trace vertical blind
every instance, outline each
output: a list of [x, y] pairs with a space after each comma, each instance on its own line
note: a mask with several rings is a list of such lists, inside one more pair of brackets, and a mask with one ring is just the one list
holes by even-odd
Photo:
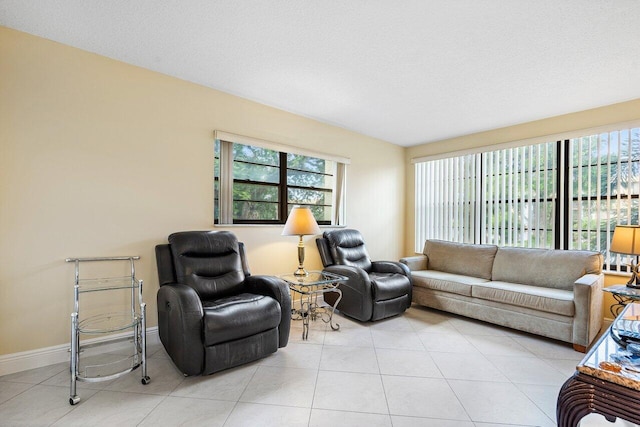
[[555, 243], [555, 225], [554, 216], [556, 204], [556, 183], [557, 171], [555, 142], [535, 145], [511, 148], [478, 154], [482, 159], [482, 210], [481, 214], [482, 230], [479, 242], [504, 246], [511, 246], [553, 248]]
[[[416, 240], [416, 245], [423, 244], [427, 237], [437, 239], [468, 243], [476, 241], [476, 232], [479, 228], [478, 223], [479, 216], [475, 214], [479, 188], [477, 184], [478, 160], [475, 155], [464, 156], [449, 158], [416, 164], [415, 173], [416, 205], [416, 234], [422, 238]], [[416, 248], [417, 253], [423, 248]]]
[[616, 224], [638, 224], [638, 199], [640, 192], [640, 128], [629, 128], [570, 139], [571, 153], [568, 160], [570, 173], [569, 198], [570, 207], [568, 211], [571, 230], [568, 249], [583, 249], [601, 251], [605, 256], [605, 270], [621, 271], [628, 260], [626, 256], [608, 252], [608, 248]]

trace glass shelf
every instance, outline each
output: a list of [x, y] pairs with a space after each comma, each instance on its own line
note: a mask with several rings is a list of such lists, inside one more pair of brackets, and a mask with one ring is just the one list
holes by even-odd
[[111, 333], [125, 330], [133, 327], [141, 320], [137, 313], [133, 316], [131, 312], [125, 312], [123, 313], [111, 313], [101, 314], [84, 319], [78, 323], [78, 332], [89, 334], [100, 334]]
[[78, 367], [78, 372], [77, 379], [86, 382], [97, 382], [109, 380], [117, 378], [132, 371], [140, 366], [141, 360], [137, 352], [132, 354], [117, 354], [113, 353], [84, 357]]
[[92, 279], [82, 279], [78, 281], [78, 290], [80, 293], [119, 289], [126, 289], [137, 288], [139, 287], [139, 283], [131, 278], [131, 276], [125, 276], [123, 277], [100, 278]]

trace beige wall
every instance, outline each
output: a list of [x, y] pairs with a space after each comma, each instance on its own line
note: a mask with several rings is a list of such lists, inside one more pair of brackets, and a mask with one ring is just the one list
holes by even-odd
[[[400, 147], [196, 85], [26, 34], [0, 27], [0, 355], [68, 343], [73, 294], [73, 266], [64, 262], [65, 257], [140, 255], [138, 274], [144, 280], [150, 327], [156, 325], [155, 295], [158, 287], [153, 246], [166, 240], [168, 234], [177, 230], [212, 229], [212, 134], [217, 129], [351, 158], [347, 184], [347, 225], [362, 230], [373, 258], [397, 259], [403, 255], [405, 156]], [[250, 265], [254, 274], [279, 274], [296, 268], [296, 238], [280, 236], [281, 226], [230, 227], [247, 246]], [[307, 237], [307, 267], [321, 267], [313, 237]]]
[[[405, 185], [407, 197], [407, 208], [405, 212], [406, 229], [404, 250], [407, 255], [414, 253], [415, 241], [415, 201], [413, 197], [414, 191], [414, 170], [411, 159], [456, 151], [472, 149], [485, 146], [534, 138], [550, 135], [556, 135], [576, 130], [588, 129], [609, 124], [631, 121], [640, 119], [640, 98], [631, 101], [527, 123], [464, 136], [408, 148], [405, 153], [407, 165], [407, 173]], [[605, 306], [602, 311], [605, 318], [610, 318], [609, 306], [615, 302], [609, 295], [605, 295]], [[617, 283], [624, 283], [621, 277], [612, 275], [605, 278], [605, 286]]]

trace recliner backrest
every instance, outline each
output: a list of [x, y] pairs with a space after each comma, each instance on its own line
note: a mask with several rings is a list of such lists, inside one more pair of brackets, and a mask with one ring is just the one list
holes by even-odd
[[185, 231], [171, 234], [168, 238], [174, 263], [176, 280], [193, 288], [203, 300], [222, 297], [240, 292], [245, 279], [245, 275], [239, 242], [233, 233], [226, 231]]
[[335, 264], [353, 266], [361, 268], [367, 272], [371, 272], [372, 266], [371, 261], [368, 253], [365, 247], [364, 240], [360, 232], [353, 229], [340, 229], [342, 230], [325, 231], [323, 236], [327, 243], [332, 257]]

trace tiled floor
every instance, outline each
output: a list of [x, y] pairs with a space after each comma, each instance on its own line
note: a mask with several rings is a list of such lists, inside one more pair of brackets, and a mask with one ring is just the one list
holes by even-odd
[[[340, 331], [333, 331], [321, 322], [314, 322], [307, 341], [301, 341], [301, 323], [293, 322], [289, 346], [257, 362], [206, 377], [185, 377], [175, 369], [161, 346], [149, 347], [148, 371], [152, 383], [142, 386], [139, 370], [112, 382], [79, 383], [80, 404], [73, 406], [68, 405], [69, 381], [68, 364], [60, 364], [0, 377], [0, 425], [57, 426], [165, 426], [186, 425], [203, 426], [417, 426], [440, 427], [555, 426], [555, 400], [561, 385], [574, 371], [575, 365], [583, 356], [569, 345], [452, 315], [413, 306], [403, 316], [364, 325], [339, 316]], [[612, 426], [599, 416], [588, 416], [582, 426]], [[619, 420], [618, 425], [632, 425]]]

